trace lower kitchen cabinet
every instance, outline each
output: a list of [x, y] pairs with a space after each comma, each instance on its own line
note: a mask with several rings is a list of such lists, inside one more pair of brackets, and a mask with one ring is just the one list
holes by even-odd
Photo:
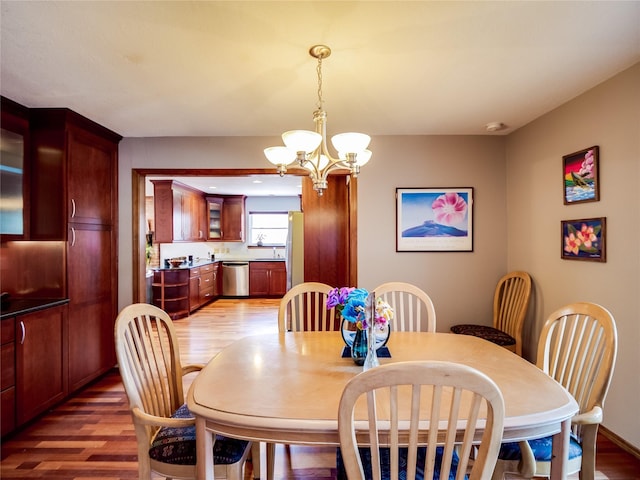
[[286, 292], [286, 271], [285, 262], [281, 261], [276, 261], [272, 262], [266, 261], [252, 261], [249, 265], [249, 284], [250, 296], [259, 297], [283, 296]]
[[189, 311], [191, 312], [211, 301], [217, 296], [217, 281], [218, 263], [213, 263], [195, 267], [190, 269], [189, 292]]
[[67, 373], [67, 306], [64, 305], [18, 316], [15, 320], [16, 332], [15, 350], [16, 374], [16, 417], [18, 426], [28, 421], [65, 398], [68, 392]]
[[197, 267], [189, 269], [189, 313], [195, 310], [201, 306], [200, 289], [201, 281], [200, 268]]
[[174, 320], [188, 316], [190, 309], [190, 299], [189, 295], [190, 287], [190, 270], [185, 268], [172, 270], [168, 269], [162, 269], [154, 271], [152, 286], [153, 294], [153, 304], [166, 312]]
[[1, 373], [0, 378], [0, 412], [1, 416], [0, 423], [2, 437], [16, 428], [16, 412], [15, 345], [15, 318], [8, 318], [2, 320], [0, 324], [0, 332], [1, 342], [0, 351], [1, 355], [0, 362]]
[[212, 300], [217, 296], [215, 286], [217, 282], [218, 263], [213, 264], [210, 264], [200, 267], [200, 280], [199, 290], [200, 304], [201, 306]]

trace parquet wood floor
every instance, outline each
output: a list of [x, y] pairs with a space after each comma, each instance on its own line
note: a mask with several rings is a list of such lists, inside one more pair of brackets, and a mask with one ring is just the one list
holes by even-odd
[[[128, 409], [126, 397], [118, 373], [115, 369], [67, 401], [48, 412], [30, 425], [1, 443], [0, 477], [4, 480], [23, 479], [81, 480], [121, 480], [137, 478], [137, 464], [135, 436]], [[188, 318], [174, 321], [178, 332], [183, 363], [204, 363], [239, 336], [277, 331], [277, 300], [241, 300], [221, 299], [200, 310]], [[276, 454], [276, 480], [335, 480], [335, 448], [293, 447], [286, 449], [278, 444]], [[640, 460], [625, 452], [601, 434], [598, 439], [597, 480], [640, 480]], [[252, 479], [252, 469], [249, 463], [245, 475], [246, 480]], [[186, 378], [186, 385], [193, 379]]]

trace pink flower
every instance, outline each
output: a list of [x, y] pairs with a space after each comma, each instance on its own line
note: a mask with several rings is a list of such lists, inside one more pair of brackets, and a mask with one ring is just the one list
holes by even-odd
[[597, 241], [597, 236], [595, 235], [594, 230], [592, 226], [587, 226], [586, 224], [582, 224], [581, 229], [577, 234], [577, 237], [582, 244], [587, 248], [592, 248], [592, 242]]
[[455, 192], [450, 192], [437, 197], [436, 199], [432, 204], [432, 209], [435, 216], [435, 221], [440, 224], [447, 225], [454, 225], [463, 221], [467, 211], [467, 204], [465, 200]]
[[594, 174], [593, 170], [594, 166], [593, 150], [589, 150], [585, 155], [584, 161], [582, 162], [581, 167], [579, 171], [579, 175], [588, 178], [593, 178]]
[[574, 255], [578, 255], [581, 243], [581, 239], [576, 237], [572, 232], [567, 236], [565, 236], [565, 243], [564, 250], [569, 253], [573, 253]]

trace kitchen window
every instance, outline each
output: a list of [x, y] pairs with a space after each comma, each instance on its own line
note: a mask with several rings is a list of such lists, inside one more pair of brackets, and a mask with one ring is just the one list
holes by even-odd
[[272, 246], [285, 246], [288, 232], [288, 212], [249, 212], [248, 218], [249, 226], [249, 244], [255, 246], [259, 245]]

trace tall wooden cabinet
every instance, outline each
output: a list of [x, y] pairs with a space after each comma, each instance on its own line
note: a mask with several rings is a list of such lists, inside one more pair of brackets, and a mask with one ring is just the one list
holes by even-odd
[[67, 247], [66, 280], [65, 291], [69, 299], [68, 316], [69, 386], [71, 391], [81, 387], [113, 367], [116, 363], [113, 335], [113, 329], [117, 308], [117, 166], [119, 135], [68, 109], [30, 109], [31, 156], [32, 160], [30, 234], [32, 240], [65, 240]]
[[192, 242], [197, 241], [205, 241], [207, 237], [208, 224], [206, 203], [203, 193], [178, 182], [170, 180], [152, 180], [154, 187], [154, 200], [155, 238], [158, 243], [168, 243], [182, 241]]

